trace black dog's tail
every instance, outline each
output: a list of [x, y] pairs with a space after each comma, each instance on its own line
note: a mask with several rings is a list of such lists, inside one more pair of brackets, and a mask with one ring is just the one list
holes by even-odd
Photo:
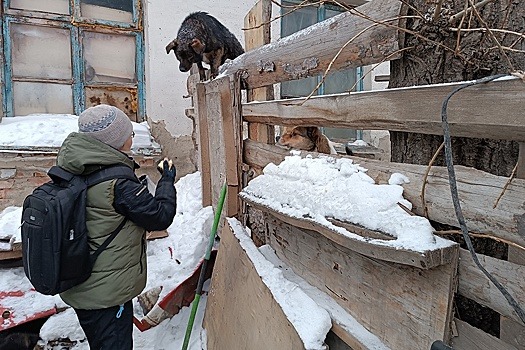
[[352, 150], [347, 143], [345, 146], [345, 151], [347, 155], [353, 156], [354, 154]]

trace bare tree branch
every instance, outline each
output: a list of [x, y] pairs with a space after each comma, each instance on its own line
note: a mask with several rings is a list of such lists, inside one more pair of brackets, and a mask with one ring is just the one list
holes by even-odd
[[473, 9], [477, 9], [482, 7], [489, 3], [495, 1], [493, 0], [484, 0], [474, 5], [474, 4], [471, 3], [471, 7], [461, 11], [454, 15], [449, 18], [449, 23], [453, 23], [457, 21], [458, 18], [462, 17], [467, 14], [471, 12]]
[[489, 35], [500, 49], [502, 54], [505, 58], [506, 59], [508, 64], [511, 71], [514, 70], [513, 64], [503, 48], [501, 44], [494, 34], [492, 30], [484, 20], [477, 9], [472, 0], [468, 0], [471, 5], [471, 7], [476, 16], [477, 16], [479, 21], [484, 25], [487, 30]]

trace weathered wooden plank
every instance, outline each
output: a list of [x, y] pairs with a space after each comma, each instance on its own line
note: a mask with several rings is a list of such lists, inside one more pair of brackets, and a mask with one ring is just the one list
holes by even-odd
[[199, 128], [200, 166], [203, 196], [202, 201], [204, 207], [211, 205], [212, 201], [211, 178], [210, 149], [208, 123], [207, 116], [206, 93], [206, 87], [204, 83], [198, 83], [196, 86], [198, 124]]
[[[328, 127], [363, 129], [371, 130], [376, 129], [415, 132], [442, 135], [441, 116], [441, 108], [444, 99], [453, 89], [463, 83], [421, 86], [415, 87], [313, 97], [302, 104], [304, 98], [247, 103], [243, 105], [243, 116], [245, 121], [281, 125], [313, 125]], [[456, 94], [451, 100], [448, 107], [448, 117], [451, 134], [457, 136], [525, 141], [525, 123], [522, 117], [523, 101], [525, 97], [525, 84], [519, 79], [492, 82], [467, 88]]]
[[[500, 339], [521, 349], [525, 349], [525, 326], [507, 317], [500, 317]], [[510, 246], [508, 248], [508, 261], [516, 264], [525, 265], [525, 250]], [[518, 165], [516, 171], [516, 177], [521, 179], [525, 178], [525, 143], [519, 143], [519, 152]], [[523, 235], [525, 233], [525, 227], [521, 227]]]
[[[309, 219], [301, 219], [290, 217], [271, 208], [259, 204], [252, 201], [241, 193], [241, 198], [251, 206], [264, 212], [269, 213], [273, 216], [286, 223], [307, 230], [311, 230], [316, 232], [333, 242], [353, 251], [368, 257], [389, 262], [394, 262], [400, 264], [417, 267], [421, 269], [430, 269], [444, 264], [448, 264], [456, 258], [458, 247], [457, 245], [452, 245], [448, 247], [432, 251], [420, 252], [374, 244], [367, 241], [349, 237]], [[366, 232], [366, 229], [361, 230]]]
[[451, 335], [452, 302], [458, 255], [451, 258], [451, 263], [427, 270], [405, 265], [397, 264], [365, 256], [338, 244], [316, 232], [288, 224], [276, 218], [270, 213], [266, 219], [271, 245], [275, 250], [279, 258], [296, 273], [312, 285], [328, 294], [361, 324], [392, 349], [429, 349], [432, 342], [436, 340], [448, 341]]
[[[259, 0], [244, 18], [244, 25], [246, 29], [245, 34], [245, 50], [249, 51], [269, 43], [271, 39], [270, 31], [271, 27], [270, 25], [272, 9], [272, 4], [271, 0]], [[271, 144], [275, 143], [275, 133], [274, 126], [257, 123], [248, 123], [248, 137], [255, 140]], [[247, 90], [247, 101], [260, 101], [273, 100], [273, 86], [258, 88]]]
[[[458, 274], [459, 278], [459, 285], [458, 292], [462, 295], [494, 310], [500, 314], [513, 320], [523, 325], [520, 319], [516, 314], [505, 298], [497, 288], [483, 273], [474, 263], [470, 254], [467, 250], [460, 249], [460, 261]], [[508, 291], [516, 300], [521, 306], [525, 305], [525, 266], [501, 260], [478, 254], [478, 258], [480, 262]]]
[[[333, 322], [331, 331], [336, 335], [348, 346], [350, 350], [368, 350], [369, 348], [358, 339], [356, 337], [349, 333], [342, 327], [335, 322]], [[345, 346], [345, 350], [347, 349]], [[332, 347], [329, 348], [332, 349]]]
[[[200, 143], [204, 146], [202, 152], [205, 152], [205, 144], [208, 143], [208, 150], [209, 168], [207, 169], [211, 192], [211, 200], [209, 204], [217, 205], [221, 189], [226, 180], [227, 173], [226, 160], [226, 150], [224, 137], [225, 133], [223, 122], [223, 108], [232, 108], [225, 106], [222, 99], [223, 89], [229, 91], [230, 77], [225, 76], [203, 83], [197, 84], [197, 90], [199, 94], [199, 87], [203, 84], [205, 91], [203, 99], [198, 93], [198, 109], [199, 119], [204, 118], [205, 124], [200, 123], [200, 126], [207, 127], [207, 135], [204, 130], [200, 132]], [[204, 110], [202, 116], [201, 113], [202, 108]]]
[[0, 251], [0, 261], [5, 260], [15, 259], [19, 259], [22, 258], [22, 251], [20, 250], [12, 250], [10, 251]]
[[227, 75], [242, 70], [245, 84], [249, 88], [255, 88], [323, 73], [341, 48], [346, 45], [331, 67], [331, 72], [343, 69], [352, 68], [381, 62], [386, 59], [394, 59], [399, 57], [398, 49], [399, 45], [397, 30], [393, 26], [397, 25], [402, 3], [397, 0], [374, 0], [358, 8], [360, 12], [380, 22], [382, 21], [390, 25], [378, 25], [368, 19], [346, 12], [298, 32], [293, 35], [276, 41], [276, 42], [248, 52], [238, 57], [228, 65], [223, 65], [222, 72]]
[[[242, 126], [239, 107], [240, 105], [240, 87], [236, 89], [233, 85], [233, 91], [230, 83], [235, 85], [240, 83], [237, 81], [230, 82], [229, 76], [218, 79], [218, 89], [220, 94], [221, 112], [223, 129], [225, 162], [226, 169], [226, 180], [228, 187], [225, 216], [232, 217], [237, 216], [240, 206], [238, 195], [240, 188], [240, 179], [242, 159], [241, 153], [242, 135]], [[239, 96], [235, 96], [237, 92]]]
[[501, 316], [500, 319], [500, 340], [515, 347], [520, 350], [525, 348], [525, 326], [507, 317]]
[[485, 332], [469, 325], [469, 324], [458, 319], [454, 319], [458, 332], [458, 336], [453, 338], [451, 342], [454, 349], [467, 350], [520, 350], [506, 343], [497, 338], [492, 336]]
[[204, 320], [204, 327], [207, 333], [207, 348], [211, 350], [240, 349], [267, 350], [272, 349], [304, 349], [304, 345], [295, 329], [257, 272], [252, 262], [233, 234], [229, 226], [226, 224], [221, 234], [221, 246], [215, 264]]
[[[463, 213], [470, 231], [484, 233], [525, 246], [525, 240], [518, 232], [519, 227], [524, 226], [525, 181], [521, 179], [514, 179], [495, 209], [493, 205], [500, 194], [508, 179], [470, 168], [458, 166], [455, 167], [458, 184], [459, 197], [461, 201]], [[425, 191], [425, 203], [421, 199], [424, 176], [428, 166], [385, 162], [369, 159], [349, 157], [368, 170], [367, 174], [374, 178], [377, 183], [386, 183], [393, 173], [402, 173], [410, 179], [410, 183], [403, 185], [405, 198], [409, 200], [413, 205], [412, 211], [418, 215], [425, 215], [425, 204], [428, 210], [429, 218], [435, 221], [454, 226], [458, 226], [451, 198], [447, 171], [445, 167], [432, 167], [429, 176]], [[290, 152], [280, 147], [259, 143], [249, 140], [245, 140], [244, 151], [244, 162], [259, 169], [270, 163], [279, 164]], [[316, 153], [302, 152], [303, 155], [311, 154], [316, 157]], [[346, 157], [333, 155], [334, 158]]]
[[362, 236], [367, 238], [387, 240], [394, 240], [395, 238], [379, 231], [370, 230], [358, 225], [351, 223], [338, 220], [331, 218], [326, 219], [336, 226], [344, 228], [348, 231]]

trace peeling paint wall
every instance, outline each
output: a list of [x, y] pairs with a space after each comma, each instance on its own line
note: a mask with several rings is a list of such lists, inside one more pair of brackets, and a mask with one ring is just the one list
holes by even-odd
[[[244, 46], [244, 17], [255, 4], [257, 0], [234, 0], [217, 2], [212, 0], [197, 0], [190, 2], [174, 2], [170, 0], [144, 0], [146, 51], [145, 55], [146, 91], [146, 113], [154, 138], [162, 145], [164, 154], [174, 158], [180, 175], [192, 169], [188, 164], [193, 166], [194, 172], [197, 163], [195, 145], [192, 139], [193, 127], [192, 120], [185, 115], [185, 109], [191, 107], [191, 99], [182, 97], [188, 94], [186, 84], [188, 73], [183, 73], [178, 70], [179, 63], [172, 52], [168, 55], [165, 50], [166, 45], [175, 38], [182, 22], [188, 14], [198, 11], [204, 11], [215, 17], [229, 29]], [[278, 38], [279, 29], [279, 21], [275, 21], [272, 30], [272, 38]], [[279, 8], [274, 5], [274, 15], [279, 14]]]
[[178, 63], [172, 51], [168, 56], [165, 50], [165, 46], [176, 37], [180, 25], [186, 16], [192, 12], [204, 11], [215, 17], [229, 29], [240, 41], [244, 45], [243, 23], [244, 17], [257, 0], [244, 1], [240, 0], [223, 1], [219, 2], [211, 0], [199, 0], [188, 2], [174, 2], [170, 0], [145, 0], [146, 71], [146, 87], [147, 105], [146, 109], [148, 117], [154, 121], [164, 120], [168, 131], [175, 137], [182, 135], [192, 135], [192, 121], [184, 115], [184, 109], [190, 107], [191, 100], [182, 96], [187, 95], [186, 82], [189, 73], [181, 73], [178, 69]]

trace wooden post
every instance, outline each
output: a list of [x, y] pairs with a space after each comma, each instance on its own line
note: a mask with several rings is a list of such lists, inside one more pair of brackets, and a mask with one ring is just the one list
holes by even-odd
[[[500, 339], [514, 346], [519, 349], [525, 349], [525, 327], [514, 320], [502, 316], [500, 319]], [[512, 246], [508, 246], [508, 261], [516, 264], [525, 265], [525, 252], [521, 249], [516, 248]], [[519, 145], [519, 153], [516, 177], [521, 179], [525, 178], [525, 143], [521, 142]], [[518, 230], [523, 237], [525, 234], [525, 221], [523, 225], [519, 225]]]
[[241, 100], [240, 81], [235, 75], [232, 82], [229, 77], [219, 79], [218, 89], [220, 96], [220, 111], [222, 119], [222, 128], [224, 140], [224, 145], [226, 180], [228, 188], [225, 215], [232, 218], [238, 214], [240, 201], [238, 195], [240, 188], [241, 164], [242, 160], [241, 155], [242, 132], [241, 113], [240, 109], [241, 105]]
[[[271, 0], [259, 0], [255, 5], [248, 13], [244, 19], [245, 28], [248, 28], [245, 33], [245, 49], [248, 51], [270, 43], [271, 39], [270, 32], [271, 27], [270, 24], [272, 9], [272, 4]], [[275, 129], [273, 125], [269, 125], [257, 123], [248, 123], [248, 138], [258, 141], [271, 144], [275, 144]], [[248, 89], [247, 96], [247, 101], [262, 101], [274, 99], [273, 86], [267, 86], [262, 88]]]
[[202, 186], [202, 191], [203, 195], [202, 200], [203, 207], [210, 206], [212, 203], [211, 169], [210, 162], [210, 152], [209, 139], [207, 115], [206, 90], [206, 87], [204, 83], [197, 83], [196, 90], [197, 109], [199, 132], [200, 162], [200, 166]]

